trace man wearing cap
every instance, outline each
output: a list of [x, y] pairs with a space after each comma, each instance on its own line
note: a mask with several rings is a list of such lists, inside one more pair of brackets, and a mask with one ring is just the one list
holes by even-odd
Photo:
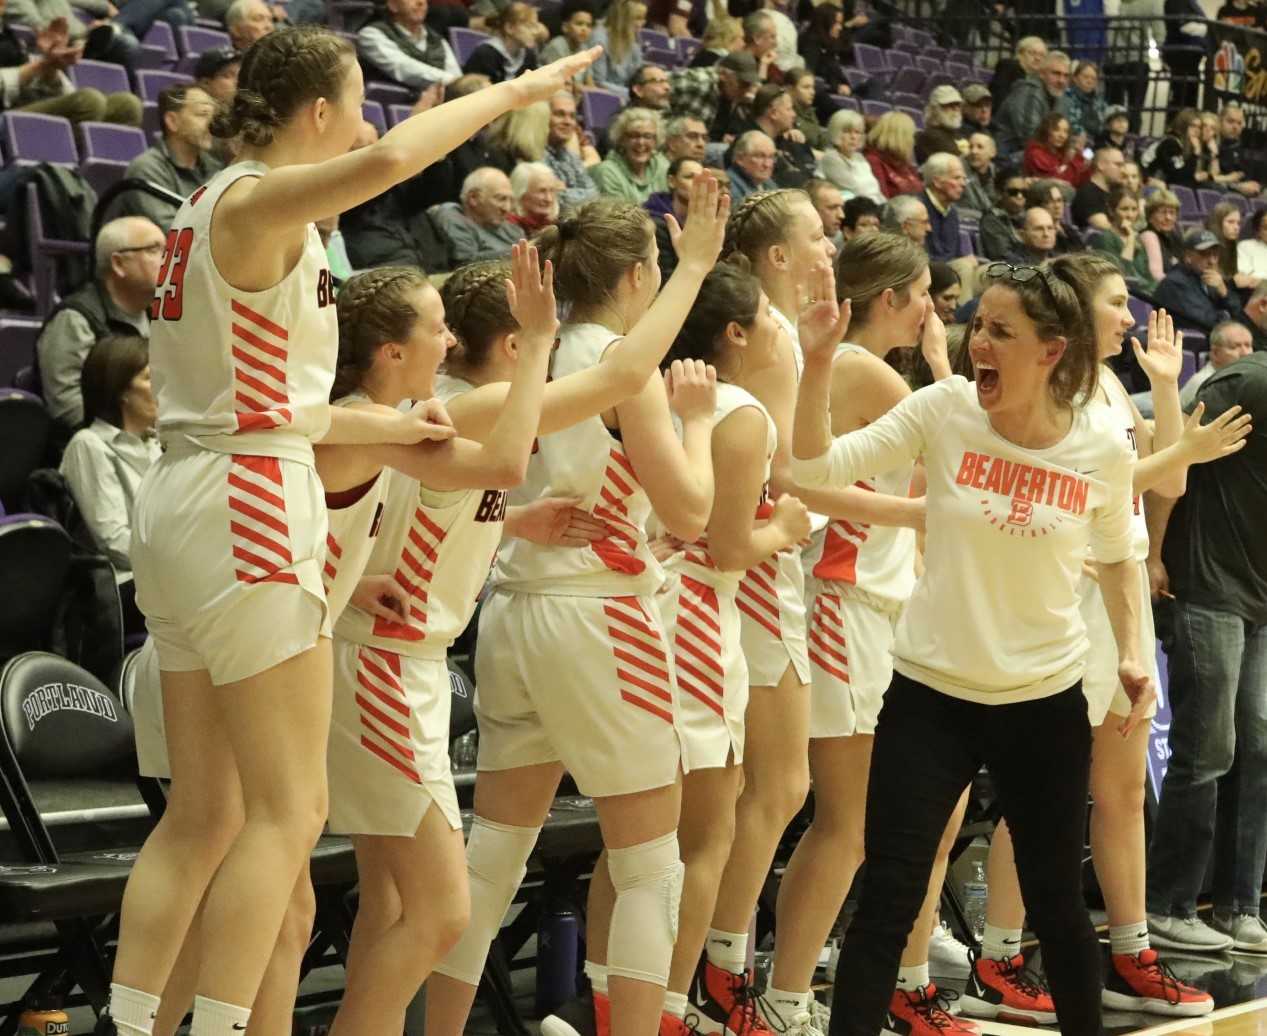
[[219, 105], [230, 105], [236, 93], [242, 55], [230, 47], [219, 47], [205, 51], [199, 56], [194, 69], [195, 84]]
[[691, 116], [708, 126], [711, 141], [721, 141], [727, 134], [734, 135], [737, 128], [747, 116], [746, 103], [752, 96], [761, 80], [757, 61], [748, 51], [740, 50], [728, 54], [711, 67], [681, 69], [671, 74], [670, 111], [673, 116]]
[[1238, 292], [1230, 291], [1219, 270], [1219, 240], [1209, 230], [1191, 229], [1184, 236], [1184, 252], [1182, 260], [1171, 269], [1157, 287], [1155, 294], [1156, 306], [1165, 308], [1174, 318], [1177, 326], [1198, 329], [1208, 334], [1217, 324], [1226, 319], [1244, 320], [1244, 316]]
[[1115, 148], [1103, 148], [1095, 152], [1091, 175], [1076, 191], [1072, 205], [1072, 216], [1075, 224], [1081, 229], [1111, 230], [1110, 221], [1107, 214], [1107, 200], [1110, 189], [1121, 182], [1125, 163], [1122, 152]]
[[931, 91], [926, 105], [924, 126], [915, 137], [915, 156], [917, 163], [922, 163], [935, 153], [944, 152], [954, 155], [960, 155], [959, 136], [963, 121], [963, 98], [953, 85], [939, 85]]
[[1010, 156], [1021, 152], [1032, 137], [1042, 119], [1053, 109], [1068, 87], [1070, 75], [1070, 59], [1066, 53], [1055, 51], [1047, 54], [1037, 75], [1030, 75], [1015, 84], [1000, 106], [996, 119], [998, 130], [996, 140], [1000, 153]]
[[970, 83], [962, 90], [963, 108], [963, 120], [959, 135], [964, 138], [968, 138], [974, 133], [990, 134], [993, 108], [993, 98], [988, 88], [984, 84]]
[[1129, 134], [1129, 113], [1124, 106], [1109, 106], [1105, 111], [1102, 131], [1093, 143], [1094, 148], [1115, 148], [1122, 152], [1124, 160], [1134, 160], [1134, 143]]

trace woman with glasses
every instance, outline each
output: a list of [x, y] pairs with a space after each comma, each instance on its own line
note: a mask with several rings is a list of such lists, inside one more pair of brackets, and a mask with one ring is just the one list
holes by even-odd
[[1095, 335], [1081, 285], [1041, 269], [991, 264], [968, 344], [976, 385], [956, 375], [918, 391], [869, 426], [831, 439], [830, 370], [834, 349], [808, 351], [798, 396], [793, 445], [795, 479], [806, 486], [841, 486], [922, 457], [927, 477], [927, 536], [923, 570], [895, 632], [893, 678], [879, 716], [872, 753], [865, 827], [866, 870], [859, 905], [837, 970], [831, 1036], [875, 1036], [885, 1021], [904, 942], [919, 912], [941, 835], [961, 794], [984, 762], [990, 767], [1014, 838], [1021, 881], [1065, 1036], [1100, 1034], [1100, 950], [1082, 898], [1081, 870], [1092, 735], [1081, 685], [1087, 647], [1077, 591], [1089, 545], [1098, 563], [1100, 585], [1119, 655], [1117, 671], [1131, 707], [1123, 729], [1128, 734], [1144, 721], [1156, 694], [1139, 652], [1140, 587], [1132, 557], [1132, 451], [1105, 408], [1080, 405], [1096, 390], [1099, 365]]
[[1150, 195], [1144, 203], [1146, 227], [1140, 234], [1140, 242], [1147, 256], [1149, 272], [1155, 282], [1162, 280], [1171, 267], [1181, 261], [1184, 251], [1183, 237], [1178, 225], [1180, 202], [1176, 195], [1164, 188]]
[[884, 204], [886, 199], [870, 163], [861, 150], [865, 140], [865, 124], [859, 112], [843, 109], [832, 115], [827, 125], [826, 134], [830, 146], [819, 159], [819, 174], [839, 188], [847, 200], [854, 197], [865, 197], [878, 204]]
[[611, 148], [606, 158], [590, 170], [590, 176], [601, 194], [607, 197], [637, 205], [645, 203], [652, 194], [666, 190], [669, 160], [659, 149], [664, 134], [659, 113], [649, 108], [633, 107], [625, 109], [613, 122], [608, 131]]

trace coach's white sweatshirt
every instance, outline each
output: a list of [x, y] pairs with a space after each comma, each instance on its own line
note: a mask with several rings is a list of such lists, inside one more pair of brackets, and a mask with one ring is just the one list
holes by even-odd
[[998, 705], [1056, 694], [1070, 687], [1082, 676], [1087, 643], [1076, 592], [1088, 546], [1097, 560], [1110, 564], [1132, 558], [1131, 491], [1134, 457], [1105, 406], [1078, 407], [1069, 434], [1050, 449], [1030, 450], [1012, 444], [993, 430], [970, 382], [957, 375], [914, 393], [868, 427], [837, 438], [821, 457], [793, 462], [793, 477], [805, 487], [843, 486], [923, 457], [927, 472], [927, 527], [925, 568], [895, 633], [895, 668], [904, 675], [954, 697]]

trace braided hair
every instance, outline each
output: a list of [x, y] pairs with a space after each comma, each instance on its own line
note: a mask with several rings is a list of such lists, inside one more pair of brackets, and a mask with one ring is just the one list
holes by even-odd
[[448, 324], [458, 343], [457, 348], [450, 351], [445, 361], [445, 371], [456, 376], [467, 376], [479, 370], [487, 361], [492, 345], [498, 337], [519, 330], [519, 324], [511, 312], [505, 283], [511, 276], [511, 265], [503, 259], [473, 263], [462, 267], [446, 280], [440, 291]]
[[419, 268], [398, 266], [377, 268], [353, 275], [339, 291], [336, 304], [339, 333], [338, 356], [330, 400], [337, 400], [361, 388], [364, 378], [372, 368], [377, 350], [387, 342], [402, 341], [410, 336], [418, 314], [410, 295], [417, 289], [430, 286], [427, 275]]
[[787, 240], [791, 224], [793, 206], [800, 200], [809, 201], [809, 196], [801, 189], [779, 189], [757, 192], [748, 196], [732, 213], [727, 224], [722, 252], [725, 257], [740, 252], [759, 270], [761, 262], [770, 247]]
[[242, 60], [237, 91], [231, 103], [220, 110], [211, 122], [211, 133], [220, 138], [241, 137], [247, 145], [262, 147], [271, 143], [275, 134], [303, 105], [321, 97], [334, 102], [340, 98], [347, 70], [356, 57], [353, 45], [324, 27], [305, 25], [278, 29], [252, 44]]

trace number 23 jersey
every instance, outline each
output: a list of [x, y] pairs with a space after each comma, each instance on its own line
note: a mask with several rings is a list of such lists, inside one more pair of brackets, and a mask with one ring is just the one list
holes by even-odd
[[261, 177], [269, 171], [262, 162], [230, 165], [186, 199], [169, 229], [151, 312], [150, 358], [161, 438], [186, 435], [224, 452], [302, 457], [308, 442], [322, 437], [329, 426], [329, 396], [338, 349], [337, 317], [326, 255], [315, 227], [309, 224], [302, 253], [292, 269], [276, 285], [261, 291], [242, 291], [230, 285], [212, 258], [210, 229], [213, 212], [226, 190], [245, 177]]

